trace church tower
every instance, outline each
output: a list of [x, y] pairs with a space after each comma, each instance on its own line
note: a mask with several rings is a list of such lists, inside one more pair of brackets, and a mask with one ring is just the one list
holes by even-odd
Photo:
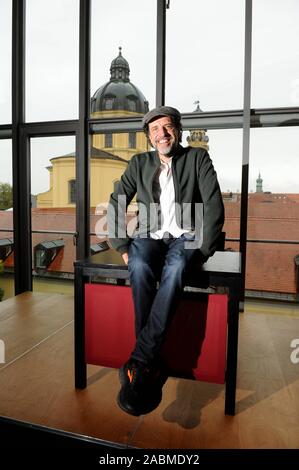
[[259, 175], [257, 179], [256, 180], [256, 193], [263, 193], [263, 189], [262, 185], [263, 183], [263, 179], [262, 179], [259, 171]]
[[[187, 140], [188, 144], [190, 147], [203, 148], [208, 151], [209, 150], [209, 146], [208, 144], [209, 138], [206, 134], [207, 129], [196, 129], [188, 131], [190, 132], [190, 136], [188, 136], [186, 140]], [[193, 104], [196, 104], [196, 108], [193, 113], [201, 113], [203, 112], [200, 107], [199, 105], [199, 101], [197, 101]]]

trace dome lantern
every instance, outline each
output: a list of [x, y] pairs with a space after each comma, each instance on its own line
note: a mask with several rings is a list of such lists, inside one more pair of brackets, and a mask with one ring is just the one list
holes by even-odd
[[125, 81], [130, 81], [129, 77], [130, 73], [130, 70], [128, 62], [124, 58], [122, 55], [122, 47], [119, 47], [119, 54], [111, 63], [110, 71], [111, 73], [110, 81], [116, 81], [120, 80]]

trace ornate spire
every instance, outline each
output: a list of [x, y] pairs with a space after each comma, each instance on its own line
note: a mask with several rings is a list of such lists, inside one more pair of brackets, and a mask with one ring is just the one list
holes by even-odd
[[259, 173], [257, 180], [256, 178], [256, 193], [263, 193], [263, 189], [262, 185], [263, 183], [263, 179], [261, 177], [260, 170]]
[[196, 110], [195, 108], [194, 112], [203, 112], [200, 107], [200, 101], [198, 100], [197, 99], [194, 103], [195, 106], [196, 104]]
[[123, 47], [119, 46], [119, 55], [112, 61], [110, 69], [111, 74], [110, 81], [126, 81], [126, 82], [130, 81], [129, 77], [130, 73], [130, 70], [129, 65], [125, 58], [122, 55], [122, 48]]

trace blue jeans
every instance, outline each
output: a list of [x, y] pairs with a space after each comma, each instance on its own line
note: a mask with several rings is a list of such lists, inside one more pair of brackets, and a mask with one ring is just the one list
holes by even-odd
[[[149, 238], [136, 238], [132, 240], [129, 249], [129, 261], [128, 265], [135, 309], [135, 321], [136, 345], [131, 357], [137, 360], [150, 365], [157, 359], [169, 324], [175, 312], [183, 287], [187, 268], [197, 249], [187, 249], [183, 246], [187, 238], [183, 235], [179, 238], [168, 238], [161, 240], [157, 240]], [[161, 282], [157, 290], [157, 281]]]

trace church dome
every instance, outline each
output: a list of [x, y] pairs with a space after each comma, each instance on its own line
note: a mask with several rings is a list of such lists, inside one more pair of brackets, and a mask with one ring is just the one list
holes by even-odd
[[99, 88], [94, 94], [91, 100], [91, 113], [106, 111], [127, 111], [132, 113], [143, 114], [148, 113], [148, 102], [139, 89], [131, 82], [129, 77], [130, 73], [129, 65], [126, 59], [122, 56], [121, 47], [119, 49], [119, 54], [111, 63], [110, 72], [111, 74], [110, 81]]

